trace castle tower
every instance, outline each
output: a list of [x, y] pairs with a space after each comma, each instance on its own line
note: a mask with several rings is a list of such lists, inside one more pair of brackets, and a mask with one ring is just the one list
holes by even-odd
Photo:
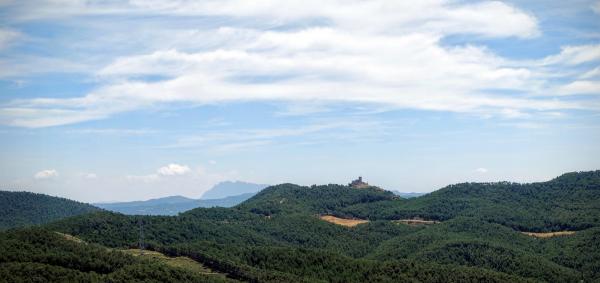
[[349, 186], [353, 188], [357, 188], [359, 189], [361, 188], [365, 188], [369, 187], [369, 184], [365, 182], [363, 182], [362, 176], [359, 176], [358, 179], [352, 181], [349, 185]]

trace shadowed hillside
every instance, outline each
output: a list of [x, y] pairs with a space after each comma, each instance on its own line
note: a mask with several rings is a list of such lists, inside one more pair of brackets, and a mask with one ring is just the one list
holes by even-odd
[[64, 198], [54, 197], [46, 195], [27, 192], [18, 192], [0, 191], [0, 230], [16, 227], [28, 226], [48, 223], [59, 219], [82, 214], [101, 210], [91, 205], [70, 200]]

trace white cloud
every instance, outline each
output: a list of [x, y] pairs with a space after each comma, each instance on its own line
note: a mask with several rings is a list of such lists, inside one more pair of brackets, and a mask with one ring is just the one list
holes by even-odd
[[157, 173], [162, 176], [167, 176], [182, 175], [186, 174], [190, 172], [190, 168], [189, 167], [185, 165], [181, 165], [172, 163], [166, 166], [162, 167], [157, 170]]
[[488, 169], [484, 168], [479, 168], [475, 169], [475, 172], [482, 174], [484, 174], [488, 172]]
[[262, 34], [246, 45], [234, 50], [221, 50], [193, 53], [186, 53], [173, 50], [155, 52], [151, 54], [118, 59], [100, 72], [103, 76], [135, 77], [142, 74], [167, 76], [166, 80], [155, 82], [132, 80], [116, 82], [79, 98], [57, 99], [35, 99], [15, 101], [8, 107], [0, 109], [0, 123], [24, 127], [44, 127], [104, 118], [120, 112], [143, 108], [156, 103], [187, 102], [200, 104], [233, 101], [258, 100], [301, 102], [319, 101], [326, 103], [343, 101], [347, 102], [385, 104], [399, 108], [467, 112], [490, 111], [509, 108], [524, 110], [553, 110], [587, 108], [585, 104], [552, 100], [512, 97], [488, 94], [486, 89], [500, 89], [522, 91], [538, 91], [542, 78], [532, 70], [521, 67], [512, 67], [512, 63], [497, 57], [482, 48], [473, 46], [444, 48], [439, 45], [439, 38], [431, 35], [415, 34], [394, 37], [384, 36], [357, 36], [329, 29], [318, 28], [296, 32], [269, 32]]
[[49, 179], [58, 177], [58, 175], [59, 175], [57, 171], [53, 169], [46, 169], [48, 170], [43, 170], [39, 172], [37, 172], [34, 176], [35, 179]]
[[126, 178], [129, 181], [136, 182], [149, 183], [158, 182], [162, 180], [166, 177], [173, 176], [180, 176], [189, 175], [190, 172], [191, 174], [191, 170], [188, 166], [172, 163], [165, 166], [161, 167], [157, 169], [155, 174], [139, 175], [127, 175]]

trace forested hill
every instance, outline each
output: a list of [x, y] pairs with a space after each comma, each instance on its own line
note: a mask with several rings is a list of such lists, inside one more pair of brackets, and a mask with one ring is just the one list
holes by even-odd
[[[116, 249], [127, 249], [137, 245], [139, 238], [139, 223], [143, 223], [144, 240], [148, 249], [158, 251], [172, 257], [184, 256], [232, 279], [249, 282], [597, 282], [600, 278], [600, 171], [566, 174], [550, 181], [530, 184], [500, 183], [469, 183], [452, 185], [430, 194], [412, 199], [403, 199], [375, 187], [360, 189], [338, 185], [304, 187], [291, 184], [272, 186], [234, 208], [199, 208], [174, 216], [130, 216], [106, 211], [75, 216], [45, 225], [45, 229], [75, 236], [88, 242]], [[319, 218], [324, 214], [330, 214], [363, 223], [352, 227], [334, 224]], [[525, 232], [562, 231], [561, 237], [545, 234], [543, 238], [533, 237]], [[429, 221], [428, 225], [403, 222], [418, 217]], [[0, 265], [0, 274], [7, 264], [17, 264], [13, 258]], [[27, 257], [15, 250], [18, 259]], [[19, 269], [29, 263], [19, 262]], [[21, 234], [16, 241], [28, 234]]]
[[76, 238], [39, 228], [30, 228], [22, 230], [16, 230], [0, 233], [0, 282], [174, 282], [235, 282], [210, 272], [200, 266], [193, 266], [190, 260], [165, 261], [155, 257], [144, 257], [131, 255], [131, 250], [111, 250], [104, 247], [83, 242]]
[[301, 212], [314, 213], [328, 213], [350, 205], [362, 203], [371, 203], [386, 200], [393, 200], [399, 198], [391, 192], [374, 187], [370, 187], [362, 189], [356, 189], [340, 185], [328, 185], [305, 187], [292, 184], [282, 184], [266, 188], [256, 195], [238, 206], [240, 209], [247, 210], [260, 214], [267, 215], [282, 213], [297, 213]]
[[360, 189], [339, 185], [329, 185], [305, 187], [292, 184], [285, 184], [269, 187], [240, 205], [236, 208], [246, 211], [267, 216], [284, 213], [330, 214], [341, 217], [374, 220], [395, 220], [421, 218], [429, 220], [444, 221], [459, 217], [475, 217], [510, 227], [518, 231], [541, 232], [568, 230], [580, 230], [600, 225], [600, 171], [568, 173], [549, 181], [524, 184], [507, 182], [485, 183], [466, 183], [451, 185], [418, 198], [404, 199], [393, 194], [375, 187]]
[[0, 230], [16, 227], [42, 224], [68, 217], [101, 210], [91, 205], [63, 198], [49, 196], [47, 195], [28, 192], [20, 192], [0, 191]]
[[461, 216], [476, 217], [511, 227], [517, 230], [526, 231], [539, 231], [580, 230], [600, 225], [600, 171], [568, 173], [547, 182], [524, 184], [506, 182], [490, 183], [466, 183], [451, 185], [439, 190], [421, 197], [412, 199], [394, 200], [371, 203], [362, 203], [345, 207], [335, 212], [340, 215], [360, 218], [393, 220], [419, 217], [427, 219], [444, 221]]

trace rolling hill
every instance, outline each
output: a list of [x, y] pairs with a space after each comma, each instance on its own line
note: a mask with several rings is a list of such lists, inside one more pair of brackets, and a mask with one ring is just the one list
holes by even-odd
[[520, 231], [543, 232], [567, 230], [580, 230], [600, 225], [600, 170], [590, 172], [568, 173], [546, 182], [523, 184], [505, 182], [493, 183], [467, 183], [451, 185], [421, 197], [404, 200], [395, 200], [373, 203], [362, 203], [345, 207], [335, 212], [342, 216], [384, 220], [404, 219], [418, 217], [428, 219], [445, 221], [459, 216], [476, 217], [507, 226]]
[[65, 235], [39, 228], [25, 229], [0, 233], [0, 282], [235, 282], [213, 273], [205, 272], [199, 272], [197, 268], [191, 268], [189, 264], [175, 264], [151, 257], [133, 256], [126, 250], [111, 250], [101, 246], [86, 243]]
[[27, 192], [22, 192], [0, 191], [0, 230], [17, 227], [36, 225], [47, 223], [64, 218], [101, 210], [91, 205], [74, 201], [68, 199]]

